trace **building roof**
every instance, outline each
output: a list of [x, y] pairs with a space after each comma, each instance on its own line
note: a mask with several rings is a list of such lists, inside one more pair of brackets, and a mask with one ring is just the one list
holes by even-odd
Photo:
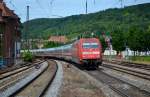
[[62, 43], [66, 43], [68, 40], [66, 36], [53, 36], [49, 37], [48, 41], [57, 42]]
[[[2, 15], [0, 17], [8, 17], [19, 19], [19, 17], [12, 11], [14, 10], [10, 10], [7, 6], [6, 8], [6, 4], [2, 1], [4, 0], [0, 0], [0, 13], [1, 11], [0, 15]], [[2, 18], [0, 18], [1, 21]]]

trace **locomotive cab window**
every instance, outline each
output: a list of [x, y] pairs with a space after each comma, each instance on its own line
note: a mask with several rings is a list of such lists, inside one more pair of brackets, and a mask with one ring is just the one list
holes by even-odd
[[98, 48], [98, 43], [83, 43], [83, 48]]

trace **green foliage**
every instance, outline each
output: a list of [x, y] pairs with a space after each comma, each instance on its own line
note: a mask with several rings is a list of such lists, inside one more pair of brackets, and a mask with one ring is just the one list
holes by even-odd
[[112, 34], [112, 41], [113, 39], [112, 43], [113, 49], [119, 52], [120, 51], [124, 51], [125, 49], [125, 39], [124, 35], [120, 30], [119, 28], [115, 30], [114, 31]]
[[[110, 9], [104, 11], [100, 11], [100, 12], [83, 15], [76, 15], [63, 18], [56, 18], [54, 19], [44, 18], [32, 20], [29, 23], [30, 36], [28, 37], [37, 38], [42, 38], [46, 39], [51, 35], [65, 35], [71, 40], [75, 39], [78, 37], [91, 37], [91, 33], [86, 33], [86, 34], [83, 32], [109, 32], [111, 33], [112, 41], [113, 48], [118, 51], [121, 51], [125, 49], [125, 46], [127, 46], [133, 50], [136, 51], [146, 51], [150, 50], [150, 13], [149, 11], [150, 7], [150, 3], [145, 3], [147, 4], [141, 4], [127, 7], [119, 9], [118, 8]], [[45, 47], [55, 47], [55, 44], [51, 43], [47, 43], [46, 45], [45, 43]], [[104, 39], [100, 39], [105, 50], [105, 48]], [[23, 31], [23, 39], [25, 36], [25, 28]], [[96, 33], [94, 37], [99, 37], [100, 35]], [[24, 22], [23, 26], [26, 24]]]
[[62, 43], [50, 42], [46, 42], [48, 43], [45, 43], [43, 48], [48, 48], [57, 47], [62, 45]]
[[23, 52], [22, 56], [25, 62], [32, 62], [33, 60], [33, 56], [31, 52], [29, 51], [25, 52], [27, 51]]
[[[30, 35], [29, 37], [35, 38], [44, 37], [42, 38], [47, 38], [51, 35], [57, 35], [59, 34], [68, 35], [76, 33], [78, 33], [78, 35], [76, 34], [77, 36], [73, 36], [70, 38], [76, 37], [80, 34], [87, 31], [94, 31], [96, 30], [102, 32], [102, 31], [109, 32], [113, 32], [114, 29], [118, 26], [119, 26], [123, 29], [120, 30], [123, 32], [127, 32], [129, 31], [129, 27], [133, 25], [137, 25], [137, 24], [143, 27], [143, 26], [147, 26], [147, 24], [150, 24], [150, 13], [149, 11], [150, 7], [150, 3], [146, 4], [143, 4], [127, 7], [123, 9], [116, 9], [118, 8], [113, 9], [109, 9], [105, 11], [101, 11], [96, 13], [93, 13], [85, 15], [76, 15], [63, 18], [56, 18], [54, 19], [44, 18], [32, 20], [29, 23], [29, 27]], [[23, 39], [25, 36], [25, 27], [24, 27], [22, 35], [23, 35]], [[25, 23], [22, 25], [25, 26]]]
[[147, 30], [146, 30], [139, 26], [134, 26], [130, 28], [128, 35], [128, 45], [131, 50], [136, 51], [149, 51], [150, 49], [150, 32]]
[[135, 61], [148, 62], [150, 62], [150, 56], [134, 56], [129, 58], [131, 59], [129, 60]]
[[102, 37], [99, 38], [99, 39], [101, 43], [102, 47], [102, 52], [104, 52], [107, 47], [107, 45], [104, 38]]

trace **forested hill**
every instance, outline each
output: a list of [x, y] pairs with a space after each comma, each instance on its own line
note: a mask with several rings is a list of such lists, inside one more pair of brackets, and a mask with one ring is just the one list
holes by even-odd
[[[93, 13], [85, 15], [81, 14], [82, 15], [75, 15], [63, 18], [57, 18], [53, 19], [47, 18], [36, 19], [29, 21], [29, 27], [30, 37], [35, 38], [43, 37], [46, 38], [50, 35], [57, 34], [65, 34], [70, 38], [72, 38], [86, 31], [106, 32], [114, 32], [117, 30], [119, 30], [121, 32], [128, 32], [134, 28], [135, 29], [136, 28], [146, 30], [147, 30], [149, 26], [150, 29], [150, 3], [145, 3], [147, 4], [143, 4], [131, 6], [120, 9], [116, 8], [112, 9], [109, 9], [95, 13]], [[24, 39], [24, 34], [25, 28], [24, 26], [23, 33], [23, 37]], [[25, 24], [24, 22], [23, 27]]]

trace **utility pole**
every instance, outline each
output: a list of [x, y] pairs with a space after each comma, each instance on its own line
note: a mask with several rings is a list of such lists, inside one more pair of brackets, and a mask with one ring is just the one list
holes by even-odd
[[27, 13], [26, 20], [25, 31], [25, 35], [26, 47], [25, 47], [28, 51], [29, 49], [29, 6], [27, 6]]
[[94, 0], [94, 6], [96, 3], [96, 1]]
[[123, 8], [123, 0], [120, 0], [121, 4], [121, 8]]
[[87, 0], [86, 1], [86, 15], [87, 13], [87, 7], [88, 3], [87, 5]]

